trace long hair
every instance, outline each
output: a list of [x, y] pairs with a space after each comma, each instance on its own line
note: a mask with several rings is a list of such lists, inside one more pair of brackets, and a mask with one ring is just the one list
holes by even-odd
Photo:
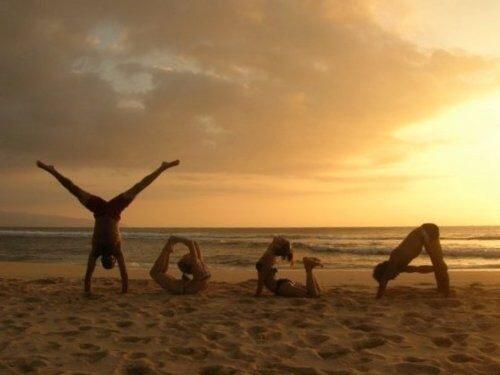
[[[380, 263], [375, 266], [372, 274], [373, 278], [379, 282], [379, 284], [382, 280], [382, 276], [386, 275], [386, 271], [389, 266], [389, 261], [385, 261]], [[395, 273], [388, 275], [388, 279], [391, 280], [395, 279], [400, 273], [399, 271], [395, 271]]]
[[290, 241], [289, 241], [282, 237], [278, 237], [278, 240], [279, 239], [275, 245], [274, 252], [275, 255], [281, 257], [281, 259], [286, 260], [293, 264], [293, 260], [294, 260]]
[[372, 276], [376, 281], [380, 282], [386, 270], [388, 265], [388, 261], [384, 261], [384, 262], [379, 263], [374, 267], [373, 271]]

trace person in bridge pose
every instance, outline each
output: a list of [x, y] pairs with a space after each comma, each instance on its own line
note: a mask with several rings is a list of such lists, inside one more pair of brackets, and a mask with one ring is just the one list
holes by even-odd
[[[444, 260], [441, 246], [439, 229], [437, 225], [430, 223], [426, 223], [411, 231], [398, 247], [392, 251], [388, 260], [376, 265], [373, 271], [373, 277], [379, 284], [376, 298], [381, 298], [385, 291], [389, 280], [395, 279], [399, 274], [404, 272], [411, 273], [434, 273], [438, 291], [445, 296], [450, 294], [449, 277], [447, 270], [447, 266]], [[424, 247], [432, 262], [432, 266], [413, 266], [409, 265], [411, 261], [419, 255]]]
[[79, 200], [81, 204], [93, 213], [95, 220], [92, 242], [92, 249], [89, 255], [85, 277], [84, 285], [84, 289], [87, 294], [91, 294], [91, 279], [98, 258], [100, 257], [102, 265], [105, 269], [112, 269], [117, 261], [120, 271], [122, 286], [122, 292], [126, 293], [128, 289], [128, 278], [125, 261], [121, 248], [121, 239], [119, 227], [119, 222], [123, 211], [135, 198], [138, 194], [148, 186], [161, 174], [166, 170], [179, 165], [179, 159], [171, 162], [163, 162], [160, 167], [133, 186], [128, 190], [107, 201], [100, 197], [89, 193], [85, 191], [76, 185], [69, 179], [61, 174], [51, 165], [47, 165], [40, 161], [37, 161], [37, 166], [51, 174], [72, 194]]

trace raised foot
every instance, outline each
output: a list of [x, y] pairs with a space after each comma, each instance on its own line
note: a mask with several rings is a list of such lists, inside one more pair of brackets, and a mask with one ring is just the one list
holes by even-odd
[[39, 160], [36, 163], [37, 166], [42, 169], [49, 171], [54, 171], [55, 169], [53, 165], [48, 165], [44, 163]]
[[178, 165], [179, 165], [180, 161], [179, 160], [175, 160], [171, 162], [166, 162], [165, 160], [162, 164], [162, 167], [166, 169], [174, 167]]
[[320, 259], [319, 258], [311, 257], [304, 257], [303, 260], [303, 262], [305, 269], [312, 269], [316, 267], [323, 267], [323, 264], [322, 264]]

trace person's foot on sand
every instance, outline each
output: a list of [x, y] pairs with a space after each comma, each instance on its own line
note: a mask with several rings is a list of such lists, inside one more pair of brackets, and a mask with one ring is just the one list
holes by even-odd
[[178, 166], [180, 162], [179, 160], [175, 160], [171, 162], [166, 162], [165, 160], [162, 164], [162, 168], [163, 167], [166, 169], [177, 166], [177, 164]]
[[304, 267], [306, 270], [310, 270], [316, 267], [323, 267], [323, 266], [320, 259], [313, 257], [304, 257], [303, 260]]
[[42, 169], [49, 171], [54, 171], [55, 169], [53, 165], [48, 165], [44, 163], [39, 160], [36, 163], [37, 166]]

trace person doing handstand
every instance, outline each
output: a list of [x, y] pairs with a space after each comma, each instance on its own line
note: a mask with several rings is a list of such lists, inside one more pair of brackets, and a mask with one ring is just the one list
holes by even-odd
[[91, 278], [96, 265], [96, 261], [100, 256], [102, 265], [106, 269], [112, 269], [117, 261], [119, 267], [122, 283], [122, 292], [126, 293], [128, 289], [128, 277], [124, 258], [121, 248], [121, 239], [119, 227], [119, 223], [122, 211], [131, 203], [138, 194], [148, 186], [162, 173], [166, 170], [179, 164], [179, 159], [172, 162], [163, 162], [160, 167], [136, 184], [130, 189], [108, 201], [98, 196], [90, 194], [76, 185], [69, 179], [61, 174], [51, 165], [47, 165], [40, 161], [37, 161], [37, 166], [54, 176], [61, 184], [65, 188], [78, 199], [82, 205], [92, 212], [95, 220], [92, 242], [92, 249], [88, 257], [87, 268], [85, 276], [84, 289], [87, 294], [91, 294]]

